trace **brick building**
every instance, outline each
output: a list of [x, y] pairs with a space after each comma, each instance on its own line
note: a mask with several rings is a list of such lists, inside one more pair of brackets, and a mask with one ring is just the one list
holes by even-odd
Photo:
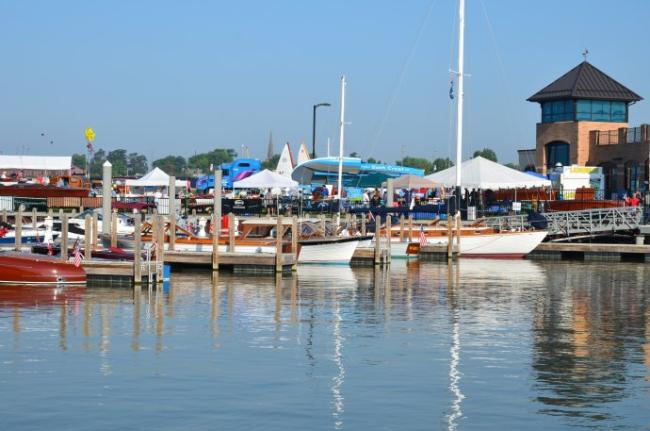
[[563, 165], [601, 166], [605, 175], [605, 187], [607, 195], [625, 188], [628, 191], [647, 190], [649, 177], [650, 140], [649, 125], [645, 124], [631, 129], [628, 123], [628, 112], [631, 105], [642, 100], [640, 96], [607, 75], [585, 60], [574, 68], [529, 98], [528, 101], [540, 103], [542, 113], [541, 120], [536, 127], [535, 169], [543, 174], [559, 163]]

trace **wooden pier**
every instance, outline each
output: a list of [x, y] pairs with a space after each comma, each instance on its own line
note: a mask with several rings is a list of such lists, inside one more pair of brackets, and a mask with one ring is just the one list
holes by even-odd
[[529, 259], [564, 260], [600, 261], [613, 261], [622, 262], [626, 261], [637, 262], [650, 262], [650, 245], [622, 244], [577, 243], [542, 243], [526, 257]]

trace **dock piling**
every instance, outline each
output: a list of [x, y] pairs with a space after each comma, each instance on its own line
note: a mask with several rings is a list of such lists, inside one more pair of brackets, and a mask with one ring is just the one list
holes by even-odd
[[90, 260], [92, 253], [92, 245], [91, 241], [92, 233], [92, 223], [90, 215], [86, 215], [84, 221], [84, 260]]
[[135, 285], [141, 284], [142, 280], [141, 261], [141, 247], [142, 243], [141, 238], [141, 214], [137, 213], [139, 214], [134, 214], [134, 272], [133, 276]]
[[229, 231], [228, 250], [230, 252], [235, 252], [235, 218], [233, 213], [232, 212], [228, 214], [229, 225], [228, 226]]
[[176, 195], [175, 186], [176, 176], [170, 176], [169, 179], [168, 191], [169, 203], [169, 250], [173, 251], [175, 248], [176, 232]]
[[23, 209], [22, 204], [20, 204], [15, 219], [15, 248], [17, 251], [21, 251], [22, 241], [22, 227]]
[[278, 215], [277, 219], [276, 236], [276, 273], [281, 273], [282, 271], [283, 255], [282, 257], [283, 231], [282, 216]]
[[375, 241], [374, 260], [374, 265], [379, 265], [381, 262], [381, 232], [380, 219], [378, 216], [375, 220], [375, 233], [374, 237]]
[[69, 230], [68, 221], [68, 215], [64, 213], [61, 219], [61, 238], [60, 245], [61, 249], [60, 254], [62, 260], [67, 262], [68, 256], [68, 228]]
[[110, 233], [111, 243], [111, 247], [116, 247], [117, 245], [117, 227], [118, 221], [117, 212], [111, 212], [110, 214], [109, 212], [111, 227]]
[[291, 251], [293, 258], [292, 271], [297, 271], [298, 249], [298, 241], [300, 233], [298, 226], [297, 216], [292, 216], [292, 225], [291, 236], [292, 244]]

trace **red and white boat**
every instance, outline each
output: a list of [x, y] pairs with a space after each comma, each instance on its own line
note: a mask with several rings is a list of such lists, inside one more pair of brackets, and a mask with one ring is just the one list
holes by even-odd
[[0, 283], [21, 284], [82, 284], [86, 283], [86, 274], [84, 270], [81, 266], [77, 267], [72, 263], [64, 262], [59, 259], [48, 256], [13, 252], [2, 252], [0, 255]]

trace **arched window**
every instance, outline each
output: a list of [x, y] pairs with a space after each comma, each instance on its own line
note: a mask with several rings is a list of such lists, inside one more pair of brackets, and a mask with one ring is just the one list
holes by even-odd
[[570, 166], [570, 159], [569, 144], [564, 142], [554, 141], [546, 145], [546, 152], [547, 168], [551, 169], [555, 167], [558, 162], [564, 166]]

